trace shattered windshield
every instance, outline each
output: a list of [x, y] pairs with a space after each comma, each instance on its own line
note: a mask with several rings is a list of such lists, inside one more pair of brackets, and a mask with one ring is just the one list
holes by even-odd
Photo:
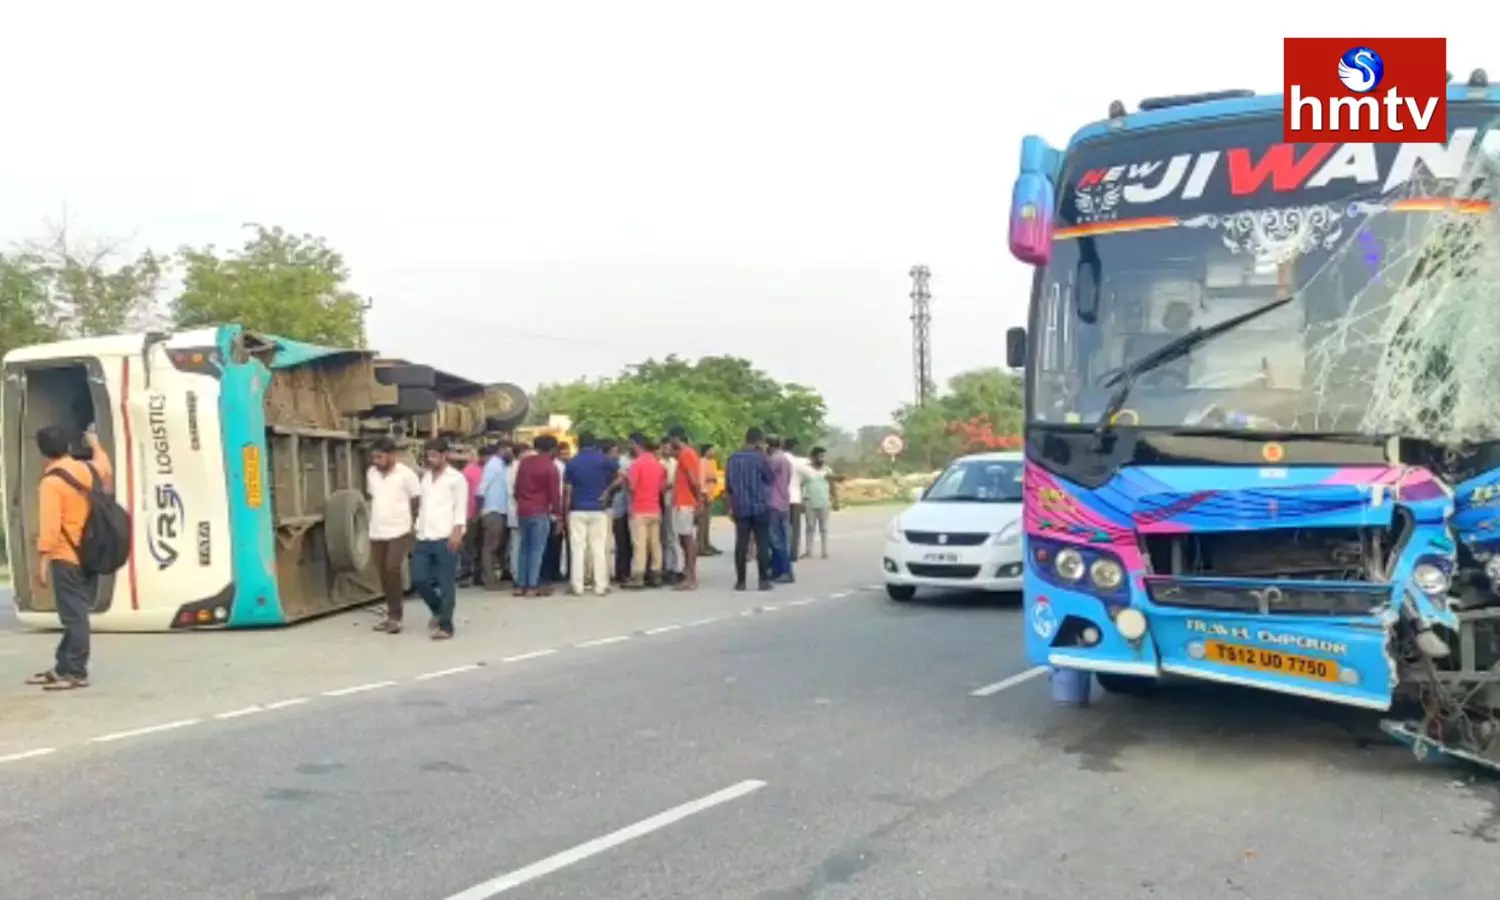
[[1408, 434], [1446, 442], [1492, 438], [1500, 431], [1500, 392], [1491, 388], [1500, 364], [1500, 179], [1500, 111], [1492, 105], [1451, 103], [1448, 144], [1282, 144], [1280, 117], [1117, 138], [1086, 147], [1068, 157], [1059, 186], [1061, 200], [1052, 261], [1040, 275], [1031, 325], [1030, 408], [1040, 422], [1092, 422], [1104, 410], [1110, 391], [1102, 383], [1111, 372], [1187, 332], [1238, 315], [1277, 297], [1295, 295], [1296, 300], [1140, 377], [1116, 422], [1146, 426]]

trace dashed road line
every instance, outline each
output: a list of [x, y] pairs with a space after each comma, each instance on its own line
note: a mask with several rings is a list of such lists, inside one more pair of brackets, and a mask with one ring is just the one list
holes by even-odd
[[382, 681], [369, 683], [328, 691], [322, 692], [322, 696], [331, 697], [342, 697], [389, 687], [397, 685], [395, 681]]
[[706, 796], [677, 806], [612, 832], [560, 852], [539, 861], [496, 877], [450, 896], [445, 900], [488, 900], [558, 871], [715, 807], [734, 801], [765, 787], [768, 783], [758, 780], [747, 780]]
[[478, 664], [469, 664], [430, 672], [415, 676], [414, 681], [425, 681], [478, 670], [482, 667]]
[[[190, 718], [87, 738], [86, 743], [108, 743], [180, 729], [200, 724], [208, 720], [227, 721], [308, 704], [313, 697], [293, 697], [211, 714], [206, 718]], [[728, 617], [721, 614], [637, 631], [632, 635], [615, 635], [570, 645], [576, 649], [596, 647], [627, 641], [636, 636], [653, 636], [724, 621]], [[385, 680], [320, 692], [322, 697], [339, 698], [395, 686], [402, 682]], [[411, 676], [410, 681], [421, 682], [483, 669], [485, 663], [472, 663]], [[976, 690], [973, 696], [986, 696], [1020, 683], [1044, 672], [1042, 667]], [[738, 616], [747, 617], [788, 607], [806, 606], [824, 598], [808, 597], [775, 604], [760, 605], [743, 611]], [[0, 756], [0, 764], [27, 760], [55, 754], [59, 748], [45, 747]], [[554, 647], [503, 657], [499, 663], [517, 663], [554, 655], [564, 648]], [[828, 594], [826, 599], [839, 599], [851, 595], [848, 591]], [[742, 792], [746, 793], [765, 785], [755, 781], [754, 786]], [[864, 590], [879, 590], [880, 585], [860, 588]], [[728, 791], [740, 790], [744, 785], [738, 785]]]
[[35, 749], [0, 756], [0, 764], [25, 760], [50, 755], [56, 752], [56, 748], [37, 748]]
[[984, 697], [992, 695], [1029, 681], [1047, 672], [1047, 666], [1037, 666], [1013, 675], [999, 681], [976, 689], [970, 692], [970, 696], [977, 697]]
[[198, 718], [191, 718], [130, 730], [110, 733], [90, 738], [91, 743], [106, 743], [164, 732], [193, 726], [201, 723], [204, 719]]
[[631, 640], [629, 635], [617, 635], [578, 643], [572, 645], [577, 648], [583, 649], [607, 645]]

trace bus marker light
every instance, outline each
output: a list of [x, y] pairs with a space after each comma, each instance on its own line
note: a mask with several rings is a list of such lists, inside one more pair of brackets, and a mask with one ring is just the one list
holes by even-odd
[[1137, 641], [1143, 638], [1147, 632], [1147, 621], [1143, 613], [1139, 610], [1131, 607], [1127, 607], [1119, 611], [1114, 620], [1118, 632], [1128, 641]]

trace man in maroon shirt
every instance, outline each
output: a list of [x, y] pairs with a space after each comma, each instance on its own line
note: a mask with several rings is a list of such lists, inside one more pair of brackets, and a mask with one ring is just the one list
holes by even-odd
[[534, 441], [535, 452], [518, 462], [515, 492], [513, 499], [518, 516], [520, 541], [515, 596], [548, 596], [552, 588], [542, 588], [540, 582], [543, 558], [550, 535], [561, 529], [562, 511], [561, 480], [555, 460], [558, 446], [555, 437], [543, 434]]

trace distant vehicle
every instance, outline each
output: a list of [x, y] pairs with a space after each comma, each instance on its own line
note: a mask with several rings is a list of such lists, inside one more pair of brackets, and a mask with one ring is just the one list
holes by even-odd
[[458, 439], [460, 461], [494, 429], [526, 415], [526, 396], [513, 385], [484, 385], [404, 360], [380, 359], [368, 350], [323, 347], [225, 325], [179, 332], [94, 337], [15, 349], [5, 357], [0, 429], [3, 442], [5, 527], [18, 620], [31, 627], [58, 627], [52, 592], [35, 584], [31, 571], [37, 528], [37, 484], [43, 464], [32, 437], [44, 424], [95, 425], [100, 442], [114, 463], [116, 497], [132, 516], [132, 556], [125, 569], [98, 580], [91, 621], [100, 632], [277, 626], [370, 601], [381, 594], [371, 557], [365, 494], [366, 448], [373, 437], [389, 434], [418, 461], [421, 441], [436, 434]]
[[976, 454], [957, 459], [931, 486], [914, 498], [916, 502], [889, 523], [882, 562], [887, 594], [895, 601], [912, 600], [919, 588], [960, 589], [990, 592], [1020, 592], [1022, 583], [1021, 519], [1023, 492], [1023, 460], [1018, 452]]

